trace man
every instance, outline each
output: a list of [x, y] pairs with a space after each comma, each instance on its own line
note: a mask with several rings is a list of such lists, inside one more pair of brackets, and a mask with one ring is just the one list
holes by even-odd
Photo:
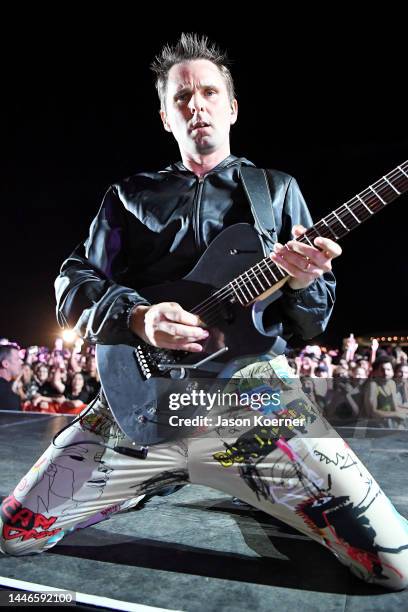
[[21, 408], [19, 396], [13, 390], [12, 386], [15, 379], [20, 375], [22, 368], [22, 361], [19, 354], [19, 351], [14, 345], [0, 345], [0, 410], [20, 410]]
[[365, 390], [365, 395], [364, 399], [366, 415], [371, 419], [380, 427], [399, 428], [404, 428], [405, 422], [407, 415], [406, 410], [402, 408], [401, 403], [397, 395], [396, 383], [393, 379], [394, 373], [392, 362], [390, 357], [385, 356], [377, 358], [373, 365], [372, 373]]
[[[138, 499], [163, 487], [191, 482], [215, 487], [277, 517], [328, 547], [360, 577], [398, 590], [407, 584], [408, 532], [405, 520], [400, 517], [359, 460], [305, 399], [284, 358], [279, 356], [243, 367], [235, 373], [231, 384], [244, 387], [248, 379], [275, 377], [293, 409], [309, 411], [307, 433], [324, 432], [322, 439], [300, 436], [265, 437], [260, 430], [233, 433], [221, 426], [212, 437], [193, 437], [150, 447], [146, 458], [132, 456], [132, 444], [117, 426], [102, 394], [82, 415], [81, 421], [64, 430], [25, 477], [24, 487], [19, 487], [2, 503], [3, 534], [1, 550], [16, 555], [40, 552], [54, 546], [67, 532], [97, 522], [112, 513], [138, 503]], [[87, 239], [64, 263], [56, 283], [59, 324], [75, 326], [85, 340], [102, 343], [133, 343], [139, 337], [154, 346], [200, 353], [208, 334], [198, 317], [173, 302], [150, 304], [139, 291], [142, 287], [182, 278], [194, 265], [201, 254], [222, 229], [239, 222], [255, 223], [241, 183], [240, 167], [253, 165], [248, 160], [230, 155], [229, 130], [237, 119], [238, 107], [225, 56], [197, 35], [183, 35], [175, 47], [165, 47], [153, 65], [161, 104], [160, 114], [165, 130], [172, 133], [178, 144], [182, 160], [161, 172], [138, 174], [109, 188]], [[312, 221], [295, 180], [282, 172], [267, 171], [278, 236], [271, 259], [289, 274], [282, 296], [267, 309], [270, 323], [281, 323], [283, 334], [298, 333], [309, 339], [324, 330], [334, 302], [334, 278], [331, 272], [331, 260], [340, 254], [340, 247], [329, 239], [316, 238], [313, 245], [301, 244], [290, 238], [299, 236]], [[21, 518], [31, 513], [39, 526], [29, 534]], [[38, 518], [37, 499], [48, 499], [47, 514]], [[337, 452], [353, 467], [344, 474]], [[112, 450], [117, 441], [128, 454]]]

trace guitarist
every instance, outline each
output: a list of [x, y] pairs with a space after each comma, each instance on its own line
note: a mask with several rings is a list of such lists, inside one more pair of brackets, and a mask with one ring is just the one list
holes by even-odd
[[[58, 436], [1, 507], [3, 526], [1, 548], [7, 554], [22, 555], [49, 549], [71, 531], [98, 522], [116, 512], [137, 505], [140, 499], [165, 487], [191, 482], [216, 487], [282, 520], [331, 549], [357, 576], [393, 589], [405, 588], [408, 575], [408, 523], [398, 514], [361, 462], [327, 423], [323, 423], [324, 437], [283, 436], [273, 442], [248, 434], [220, 435], [151, 446], [146, 457], [132, 455], [132, 443], [122, 434], [102, 394]], [[132, 343], [137, 336], [153, 346], [199, 353], [208, 334], [197, 317], [174, 302], [149, 304], [137, 288], [185, 277], [220, 230], [239, 222], [255, 223], [240, 178], [240, 167], [253, 165], [248, 160], [230, 155], [229, 128], [237, 121], [238, 107], [226, 56], [203, 37], [184, 34], [174, 47], [166, 46], [152, 64], [160, 101], [160, 116], [165, 130], [175, 136], [182, 160], [159, 172], [143, 172], [109, 188], [86, 241], [64, 262], [56, 282], [58, 320], [61, 325], [74, 325], [84, 339], [94, 343]], [[335, 283], [330, 264], [341, 252], [339, 245], [326, 238], [315, 238], [313, 246], [293, 241], [312, 224], [309, 212], [295, 180], [282, 172], [267, 171], [276, 225], [272, 260], [289, 274], [281, 296], [266, 311], [271, 324], [281, 323], [283, 334], [297, 333], [309, 339], [324, 331], [333, 308]], [[284, 380], [293, 375], [283, 355], [253, 364], [234, 374], [240, 380], [277, 374], [283, 388], [301, 397], [300, 387]], [[128, 455], [113, 451], [118, 442]], [[259, 102], [268, 105], [268, 99], [258, 95]], [[39, 508], [37, 500], [46, 500]]]

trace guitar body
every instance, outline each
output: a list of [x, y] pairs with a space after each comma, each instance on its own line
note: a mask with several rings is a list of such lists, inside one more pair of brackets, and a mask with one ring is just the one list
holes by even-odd
[[[141, 289], [140, 293], [152, 304], [169, 301], [177, 302], [186, 310], [198, 313], [210, 332], [209, 338], [203, 343], [203, 350], [200, 354], [154, 348], [135, 337], [135, 345], [97, 345], [96, 355], [102, 387], [110, 407], [118, 423], [125, 434], [139, 444], [155, 444], [175, 438], [178, 429], [168, 425], [168, 417], [175, 412], [169, 412], [168, 397], [170, 392], [183, 389], [188, 391], [188, 382], [200, 378], [213, 379], [225, 369], [228, 363], [242, 357], [257, 356], [270, 350], [274, 340], [257, 329], [254, 324], [253, 306], [244, 308], [237, 301], [220, 304], [216, 302], [201, 313], [198, 307], [214, 293], [263, 258], [260, 240], [252, 226], [243, 223], [229, 227], [217, 236], [189, 274], [179, 281]], [[212, 357], [197, 369], [191, 367], [208, 357]], [[172, 362], [176, 367], [158, 368]], [[189, 412], [183, 409], [183, 416], [189, 416]]]

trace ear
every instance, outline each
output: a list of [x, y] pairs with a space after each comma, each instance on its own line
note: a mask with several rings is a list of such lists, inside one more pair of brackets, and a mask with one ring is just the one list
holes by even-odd
[[231, 104], [231, 113], [230, 124], [232, 125], [236, 123], [238, 115], [238, 103], [236, 99], [234, 99]]
[[160, 110], [159, 113], [165, 130], [171, 133], [172, 131], [170, 126], [168, 122], [166, 113], [164, 110]]

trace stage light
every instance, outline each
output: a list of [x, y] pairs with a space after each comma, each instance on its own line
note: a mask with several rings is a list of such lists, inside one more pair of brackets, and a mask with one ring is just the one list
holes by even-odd
[[76, 340], [77, 336], [77, 334], [72, 330], [68, 330], [68, 329], [63, 331], [62, 336], [65, 343], [71, 344]]

